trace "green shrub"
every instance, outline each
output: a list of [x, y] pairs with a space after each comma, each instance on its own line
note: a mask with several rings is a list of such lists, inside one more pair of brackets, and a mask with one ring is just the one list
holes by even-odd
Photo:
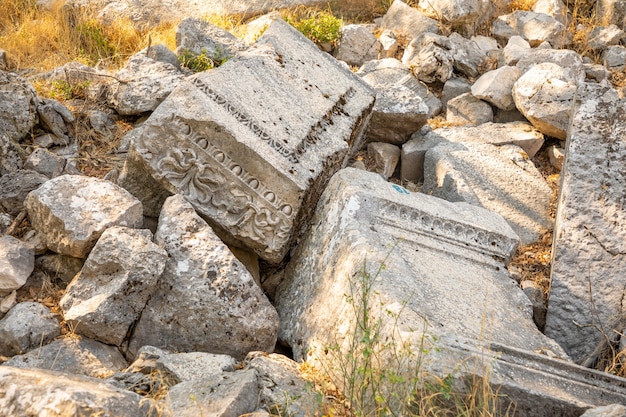
[[335, 44], [340, 38], [341, 34], [341, 30], [343, 23], [342, 19], [335, 17], [331, 13], [322, 11], [313, 12], [310, 17], [299, 19], [288, 16], [286, 18], [287, 22], [293, 26], [309, 39], [318, 44], [322, 44], [326, 43]]

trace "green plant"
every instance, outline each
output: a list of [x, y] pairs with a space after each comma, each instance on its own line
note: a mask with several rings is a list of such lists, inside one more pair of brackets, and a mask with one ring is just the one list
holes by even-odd
[[194, 72], [201, 72], [218, 67], [223, 64], [228, 60], [218, 48], [214, 56], [210, 56], [205, 48], [202, 49], [200, 54], [195, 54], [191, 51], [187, 49], [184, 50], [179, 54], [178, 59], [181, 65]]
[[474, 358], [470, 361], [476, 368], [460, 375], [465, 369], [463, 363], [445, 375], [435, 374], [429, 371], [430, 361], [440, 353], [437, 337], [428, 333], [427, 320], [423, 321], [423, 328], [414, 330], [400, 329], [400, 321], [408, 303], [385, 305], [375, 287], [376, 282], [386, 268], [385, 263], [390, 255], [390, 251], [374, 272], [369, 272], [367, 260], [350, 281], [349, 293], [345, 295], [354, 322], [344, 342], [335, 342], [326, 347], [322, 355], [315, 358], [329, 376], [341, 389], [349, 408], [349, 415], [361, 417], [406, 416], [506, 416], [512, 413], [504, 399], [489, 384], [489, 367], [483, 358]]
[[325, 11], [316, 11], [307, 13], [311, 16], [301, 18], [291, 15], [285, 16], [286, 21], [308, 38], [318, 44], [323, 44], [327, 43], [334, 44], [340, 39], [343, 20], [334, 16], [332, 13]]

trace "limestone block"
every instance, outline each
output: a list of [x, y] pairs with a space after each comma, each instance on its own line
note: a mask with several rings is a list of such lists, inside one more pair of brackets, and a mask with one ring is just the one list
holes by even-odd
[[68, 175], [63, 175], [48, 181], [36, 190], [29, 193], [24, 203], [34, 229], [45, 239], [48, 248], [58, 253], [81, 258], [86, 257], [104, 231], [109, 227], [117, 225], [137, 228], [143, 224], [142, 206], [140, 202], [124, 189], [110, 182], [91, 177]]
[[29, 245], [11, 236], [7, 235], [0, 237], [0, 295], [4, 295], [23, 286], [33, 270], [35, 258], [34, 249]]
[[411, 41], [407, 47], [402, 58], [402, 62], [409, 67], [414, 76], [424, 83], [432, 83], [436, 81], [445, 82], [451, 77], [454, 67], [454, 59], [449, 49], [448, 38], [430, 33], [426, 33], [421, 36]]
[[418, 4], [418, 9], [428, 14], [437, 16], [442, 20], [452, 25], [456, 25], [465, 23], [469, 23], [477, 19], [481, 14], [485, 12], [484, 2], [480, 0], [420, 0]]
[[512, 94], [512, 89], [514, 84], [522, 74], [522, 71], [516, 67], [508, 66], [503, 66], [499, 68], [488, 72], [482, 75], [471, 87], [471, 92], [473, 96], [488, 102], [501, 109], [509, 111], [515, 109], [515, 103]]
[[18, 141], [22, 139], [38, 122], [37, 106], [39, 103], [39, 99], [35, 90], [26, 80], [17, 74], [0, 70], [0, 132], [7, 136], [9, 140]]
[[382, 47], [380, 43], [368, 27], [356, 24], [350, 24], [345, 26], [341, 30], [341, 36], [339, 44], [335, 51], [335, 57], [339, 60], [345, 61], [348, 65], [355, 66], [360, 66], [367, 61], [378, 59]]
[[4, 392], [0, 399], [0, 415], [26, 416], [30, 415], [47, 416], [73, 415], [77, 416], [96, 415], [111, 417], [123, 417], [127, 416], [146, 417], [153, 416], [155, 405], [152, 400], [123, 389], [118, 389], [98, 379], [41, 369], [21, 369], [8, 366], [0, 366], [0, 392]]
[[158, 44], [154, 45], [150, 45], [150, 47], [141, 51], [146, 53], [147, 56], [155, 61], [157, 61], [171, 64], [178, 69], [180, 69], [180, 63], [176, 54], [165, 45], [163, 44]]
[[368, 145], [368, 155], [375, 161], [376, 171], [377, 172], [387, 179], [392, 176], [399, 161], [401, 152], [399, 147], [388, 143], [373, 142]]
[[563, 68], [564, 73], [567, 78], [577, 83], [585, 81], [585, 71], [582, 57], [574, 51], [565, 49], [564, 50], [544, 49], [531, 49], [528, 53], [517, 62], [516, 66], [524, 73], [525, 73], [537, 64], [546, 63], [553, 63], [558, 65]]
[[204, 54], [218, 63], [230, 59], [237, 53], [247, 48], [245, 43], [227, 31], [204, 20], [192, 17], [187, 17], [180, 22], [176, 29], [176, 51], [179, 56], [186, 51], [196, 55]]
[[611, 73], [604, 65], [600, 64], [588, 63], [583, 64], [585, 72], [586, 78], [588, 80], [595, 81], [599, 83], [606, 82], [611, 78]]
[[438, 135], [430, 134], [423, 135], [418, 131], [402, 146], [401, 153], [401, 167], [400, 176], [403, 181], [409, 181], [417, 184], [423, 182], [424, 176], [424, 159], [427, 151], [445, 140], [445, 139]]
[[41, 99], [41, 102], [37, 106], [37, 114], [38, 112], [40, 122], [44, 129], [59, 138], [70, 141], [67, 137], [68, 128], [66, 124], [74, 121], [74, 116], [66, 107], [57, 101], [52, 99]]
[[138, 115], [145, 112], [155, 110], [158, 106], [184, 78], [180, 70], [171, 64], [154, 60], [141, 52], [132, 56], [121, 70], [117, 72], [115, 76], [119, 80], [109, 85], [107, 95], [108, 103], [121, 115]]
[[164, 272], [155, 289], [134, 330], [129, 347], [130, 356], [134, 356], [141, 346], [148, 345], [179, 352], [205, 352], [227, 354], [241, 359], [250, 350], [272, 351], [276, 341], [278, 326], [278, 317], [274, 308], [246, 269], [220, 240], [209, 226], [195, 212], [192, 206], [179, 194], [168, 199], [164, 204], [155, 238], [158, 244], [164, 248], [170, 256]]
[[561, 171], [563, 167], [564, 158], [565, 156], [564, 149], [556, 145], [552, 145], [546, 149], [550, 163], [558, 170]]
[[[282, 20], [275, 20], [252, 48], [216, 69], [199, 73], [183, 82], [159, 107], [143, 125], [139, 136], [134, 138], [129, 157], [135, 163], [128, 163], [118, 182], [133, 192], [147, 205], [146, 194], [155, 193], [153, 186], [137, 180], [142, 175], [151, 177], [170, 193], [181, 193], [220, 233], [228, 243], [248, 247], [271, 263], [279, 263], [303, 227], [321, 191], [331, 175], [345, 163], [354, 149], [358, 148], [374, 101], [374, 93], [365, 83]], [[148, 207], [146, 212], [158, 213], [158, 207]]]
[[0, 178], [8, 173], [24, 168], [23, 167], [23, 162], [21, 156], [21, 149], [16, 142], [3, 133], [0, 133]]
[[17, 216], [24, 208], [24, 201], [29, 193], [44, 184], [49, 179], [44, 175], [31, 170], [19, 169], [0, 176], [0, 208], [5, 212], [13, 216]]
[[259, 390], [256, 372], [252, 369], [233, 372], [225, 372], [209, 380], [197, 379], [183, 382], [176, 385], [169, 390], [167, 399], [171, 412], [178, 417], [196, 417], [200, 415], [208, 416], [225, 417], [247, 415], [255, 410], [258, 402]]
[[446, 115], [446, 121], [452, 124], [461, 125], [471, 124], [474, 125], [479, 125], [483, 123], [488, 123], [493, 121], [493, 111], [490, 104], [475, 97], [470, 93], [465, 93], [448, 101], [446, 106], [447, 110]]
[[569, 77], [564, 69], [557, 64], [549, 63], [542, 63], [534, 66], [517, 80], [513, 88], [513, 97], [517, 108], [535, 127], [545, 135], [561, 139], [565, 139], [570, 116], [570, 111], [577, 86], [577, 82]]
[[626, 100], [620, 100], [616, 91], [608, 87], [595, 84], [582, 84], [575, 99], [567, 140], [565, 164], [561, 173], [561, 188], [557, 208], [551, 277], [552, 281], [548, 307], [546, 334], [552, 337], [577, 361], [586, 359], [604, 339], [624, 330], [624, 323], [621, 319], [624, 292], [623, 279], [626, 269], [626, 235], [623, 227], [626, 217], [624, 206], [626, 177], [623, 162], [626, 157], [626, 144], [623, 139], [626, 132]]
[[440, 31], [437, 22], [416, 9], [411, 7], [401, 0], [394, 0], [383, 18], [381, 26], [384, 29], [389, 29], [402, 36], [406, 36], [410, 39], [416, 38], [420, 35], [427, 32], [438, 34]]
[[148, 374], [155, 370], [160, 371], [163, 376], [175, 384], [185, 381], [190, 381], [196, 379], [203, 379], [207, 380], [216, 376], [224, 372], [231, 372], [235, 370], [236, 360], [230, 356], [203, 352], [173, 353], [151, 346], [144, 346], [138, 351], [136, 360], [128, 367], [126, 371]]
[[498, 44], [496, 39], [489, 37], [481, 35], [477, 35], [470, 38], [479, 48], [483, 53], [487, 54], [489, 51], [498, 50], [499, 48]]
[[605, 49], [602, 54], [602, 61], [604, 66], [610, 70], [620, 70], [626, 68], [626, 47], [619, 45], [614, 46], [610, 46]]
[[435, 129], [426, 137], [437, 137], [454, 142], [461, 142], [482, 143], [496, 145], [504, 145], [511, 144], [516, 145], [523, 149], [528, 158], [533, 158], [540, 149], [544, 142], [544, 135], [528, 123], [516, 121], [507, 123], [487, 123], [476, 126], [461, 126]]
[[555, 48], [561, 48], [571, 44], [571, 36], [563, 24], [547, 14], [528, 11], [517, 10], [509, 14], [500, 16], [492, 23], [492, 35], [502, 41], [508, 40], [511, 36], [518, 35], [522, 37], [528, 41], [532, 47], [538, 46], [543, 42], [548, 42]]
[[514, 145], [505, 145], [498, 147], [489, 144], [469, 143], [454, 143], [447, 145], [440, 145], [426, 152], [424, 167], [424, 183], [422, 191], [450, 201], [462, 201], [485, 208], [501, 215], [518, 235], [522, 243], [526, 245], [537, 241], [544, 231], [553, 228], [552, 221], [549, 213], [552, 191], [546, 182], [522, 149]]
[[51, 340], [60, 335], [61, 329], [59, 319], [54, 316], [48, 308], [37, 302], [21, 302], [12, 307], [0, 322], [0, 354], [6, 356], [11, 356], [23, 354], [42, 345], [48, 344]]
[[567, 14], [569, 14], [567, 6], [563, 2], [562, 0], [538, 0], [534, 5], [532, 9], [533, 12], [546, 14], [552, 17], [565, 26], [567, 26], [571, 21], [571, 17]]
[[275, 353], [269, 354], [262, 352], [250, 352], [246, 357], [244, 362], [247, 368], [256, 370], [260, 391], [259, 402], [266, 410], [278, 409], [290, 416], [297, 417], [306, 417], [316, 415], [319, 410], [319, 403], [309, 381], [305, 380], [301, 375], [298, 363], [284, 356]]
[[24, 168], [30, 170], [37, 172], [49, 178], [57, 176], [61, 174], [65, 165], [65, 159], [51, 152], [44, 148], [37, 148], [29, 155], [24, 165]]
[[117, 348], [89, 339], [74, 336], [55, 340], [51, 343], [30, 351], [26, 354], [14, 356], [2, 365], [19, 368], [35, 368], [56, 371], [61, 371], [77, 375], [84, 375], [94, 377], [105, 377], [126, 367], [127, 363]]
[[362, 279], [366, 272], [372, 277], [373, 313], [389, 310], [398, 314], [397, 326], [405, 341], [417, 341], [410, 335], [425, 331], [431, 334], [453, 334], [457, 337], [482, 338], [486, 329], [491, 341], [530, 350], [547, 347], [558, 354], [563, 354], [558, 345], [540, 333], [533, 324], [528, 299], [509, 276], [504, 265], [517, 249], [518, 237], [500, 215], [463, 203], [451, 203], [422, 193], [411, 193], [373, 173], [347, 168], [335, 175], [321, 199], [311, 228], [295, 252], [285, 271], [285, 277], [276, 298], [281, 321], [281, 339], [289, 343], [297, 360], [324, 356], [324, 347], [344, 342], [354, 313], [345, 294], [351, 294], [350, 281]]
[[454, 69], [466, 76], [472, 78], [477, 77], [481, 72], [487, 58], [486, 54], [484, 53], [474, 41], [467, 39], [455, 32], [454, 32], [448, 36], [449, 45], [449, 49], [454, 62]]
[[621, 39], [625, 38], [626, 33], [614, 24], [607, 27], [598, 26], [593, 28], [588, 36], [587, 43], [589, 47], [595, 50], [602, 50], [609, 46], [618, 45]]
[[165, 267], [167, 252], [152, 242], [152, 233], [148, 230], [138, 230], [115, 226], [107, 229], [102, 235], [87, 258], [81, 271], [68, 286], [59, 304], [63, 312], [65, 320], [77, 333], [110, 345], [120, 346], [127, 335], [130, 328], [140, 316]]
[[382, 58], [395, 58], [397, 52], [399, 47], [399, 43], [393, 31], [387, 29], [383, 30], [378, 39], [381, 45], [381, 49], [380, 54]]
[[504, 65], [508, 65], [512, 66], [517, 64], [518, 61], [526, 56], [531, 53], [531, 49], [530, 45], [526, 40], [519, 36], [515, 35], [509, 38], [507, 43], [502, 52], [502, 60]]
[[471, 86], [469, 82], [463, 78], [459, 77], [452, 77], [446, 81], [443, 87], [441, 98], [443, 105], [447, 106], [448, 101], [463, 94], [471, 92]]

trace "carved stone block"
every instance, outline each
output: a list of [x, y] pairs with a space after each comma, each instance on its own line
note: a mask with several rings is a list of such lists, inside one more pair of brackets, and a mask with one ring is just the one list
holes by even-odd
[[230, 243], [246, 246], [271, 263], [279, 263], [308, 217], [329, 178], [344, 165], [352, 150], [360, 145], [362, 134], [374, 103], [374, 93], [366, 84], [330, 56], [319, 51], [316, 46], [283, 21], [273, 22], [252, 48], [215, 70], [199, 73], [181, 84], [150, 117], [132, 143], [130, 161], [120, 179], [120, 184], [134, 193], [147, 205], [146, 212], [158, 212], [158, 207], [150, 207], [143, 195], [155, 192], [139, 185], [136, 179], [148, 172], [167, 192], [183, 194], [199, 213]]

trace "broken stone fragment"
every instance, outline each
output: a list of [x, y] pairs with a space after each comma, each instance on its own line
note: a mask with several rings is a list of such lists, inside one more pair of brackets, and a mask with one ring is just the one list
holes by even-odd
[[8, 235], [0, 237], [0, 297], [9, 293], [22, 287], [32, 272], [34, 268], [35, 257], [34, 250], [31, 246], [11, 236]]
[[61, 334], [61, 330], [59, 319], [52, 314], [50, 309], [39, 303], [35, 302], [21, 302], [12, 307], [6, 315], [0, 322], [0, 355], [8, 356], [21, 355], [33, 349], [47, 344], [53, 339]]
[[110, 182], [91, 177], [72, 175], [62, 175], [46, 182], [42, 186], [28, 194], [24, 203], [34, 229], [44, 238], [49, 249], [58, 253], [80, 258], [86, 257], [104, 231], [111, 226], [117, 225], [137, 228], [143, 224], [142, 206], [140, 202], [124, 189]]

